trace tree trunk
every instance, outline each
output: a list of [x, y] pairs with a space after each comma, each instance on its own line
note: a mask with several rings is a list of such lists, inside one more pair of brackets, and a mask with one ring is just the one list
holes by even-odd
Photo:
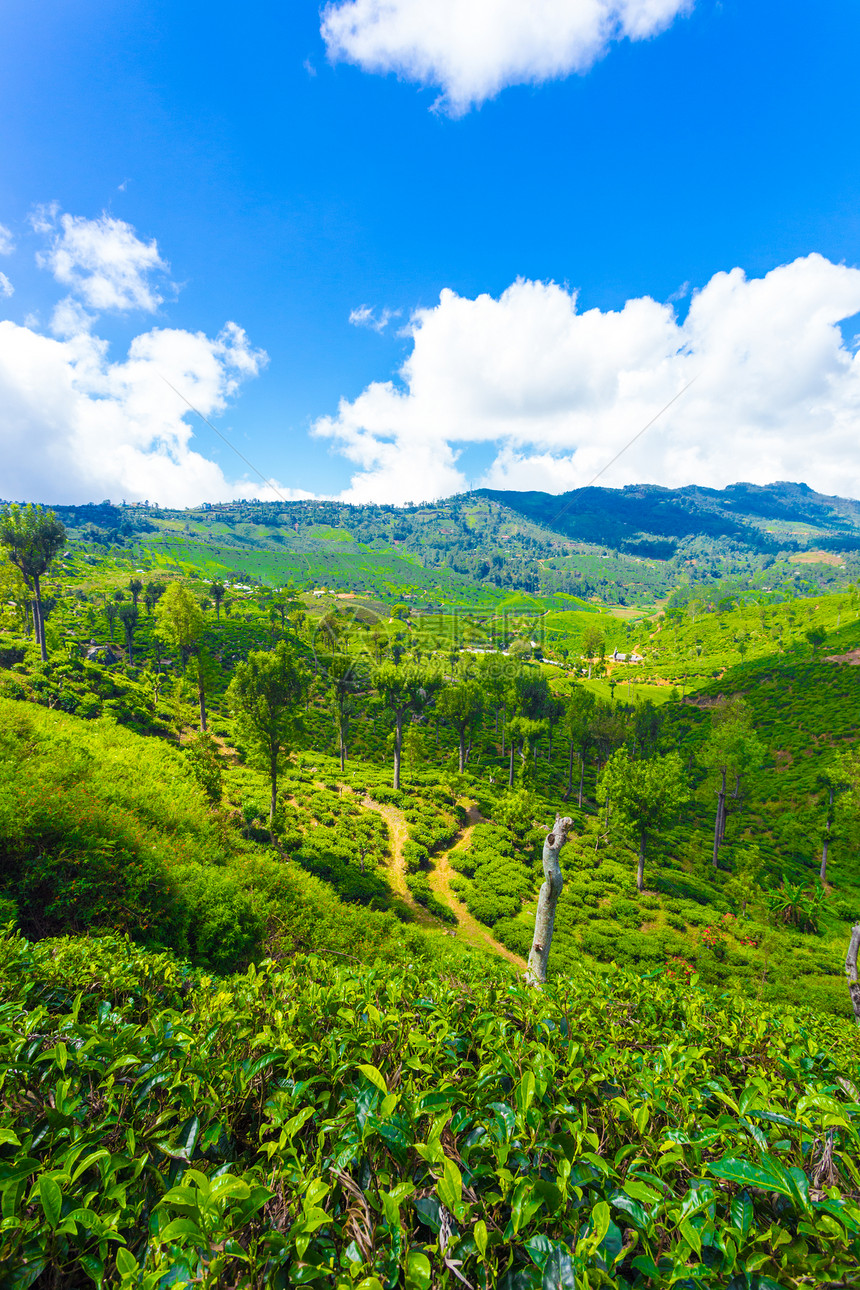
[[822, 883], [826, 883], [827, 873], [827, 864], [829, 848], [832, 810], [834, 798], [834, 790], [830, 786], [829, 795], [829, 800], [827, 816], [825, 826], [825, 834], [823, 842], [821, 863], [819, 876]]
[[400, 789], [401, 761], [402, 737], [403, 715], [398, 713], [396, 717], [394, 749], [394, 773], [393, 786], [396, 791]]
[[201, 732], [205, 733], [207, 729], [207, 719], [205, 697], [204, 684], [201, 663], [198, 657], [197, 679], [200, 725]]
[[514, 774], [514, 745], [511, 741], [509, 752], [510, 761], [509, 764], [509, 788], [513, 788]]
[[459, 732], [459, 773], [463, 775], [465, 764], [465, 728], [461, 728]]
[[40, 647], [41, 657], [42, 661], [47, 661], [47, 652], [45, 634], [44, 615], [42, 609], [40, 579], [38, 575], [34, 575], [33, 581], [35, 596], [35, 605], [37, 620], [37, 636]]
[[528, 958], [527, 983], [537, 986], [545, 982], [549, 955], [552, 941], [557, 904], [563, 885], [563, 877], [559, 862], [559, 853], [567, 839], [567, 834], [573, 822], [569, 817], [556, 817], [553, 829], [545, 838], [542, 857], [544, 877], [539, 896], [532, 947]]
[[270, 805], [270, 832], [272, 831], [277, 802], [278, 778], [278, 758], [277, 749], [270, 751], [270, 786], [271, 790]]
[[640, 836], [640, 842], [637, 873], [637, 890], [641, 893], [644, 889], [644, 873], [646, 846], [647, 834], [643, 831]]
[[568, 774], [567, 781], [567, 785], [563, 800], [567, 801], [571, 795], [572, 789], [572, 781], [574, 750], [574, 745], [571, 740], [569, 747]]
[[584, 752], [580, 754], [581, 769], [578, 796], [578, 806], [582, 808], [584, 782], [585, 762]]
[[857, 965], [858, 949], [860, 949], [860, 924], [855, 924], [852, 928], [849, 948], [845, 962], [845, 973], [854, 1016], [856, 1021], [860, 1025], [860, 982], [858, 982], [858, 969]]
[[723, 817], [726, 789], [726, 772], [724, 767], [721, 772], [721, 787], [719, 791], [715, 825], [712, 864], [715, 870], [718, 866], [718, 851], [723, 835], [724, 826]]

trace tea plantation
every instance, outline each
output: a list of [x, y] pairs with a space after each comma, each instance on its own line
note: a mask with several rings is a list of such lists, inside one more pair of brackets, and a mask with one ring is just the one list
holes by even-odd
[[[234, 578], [184, 558], [171, 572], [152, 539], [148, 554], [77, 537], [43, 585], [44, 660], [26, 588], [4, 564], [0, 616], [0, 1079], [0, 1283], [11, 1286], [403, 1287], [810, 1287], [856, 1285], [860, 1255], [860, 1041], [842, 971], [851, 925], [860, 920], [860, 600], [852, 587], [801, 598], [784, 591], [676, 598], [660, 615], [493, 590], [458, 608], [403, 599], [405, 583], [352, 592]], [[523, 972], [533, 935], [545, 837], [557, 813], [572, 817], [546, 986], [527, 985]], [[297, 543], [348, 546], [336, 526]], [[249, 699], [236, 677], [255, 675], [259, 688]]]

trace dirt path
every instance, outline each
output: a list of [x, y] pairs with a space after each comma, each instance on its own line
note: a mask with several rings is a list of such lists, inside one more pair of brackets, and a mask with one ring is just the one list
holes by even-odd
[[[433, 868], [427, 873], [431, 890], [455, 911], [458, 921], [456, 936], [467, 944], [498, 955], [524, 972], [527, 963], [496, 940], [488, 929], [472, 916], [467, 907], [452, 891], [450, 883], [457, 874], [450, 864], [450, 854], [454, 851], [466, 850], [470, 844], [473, 827], [483, 819], [475, 807], [470, 807], [468, 821], [453, 849], [432, 859]], [[408, 825], [403, 812], [394, 806], [381, 804], [366, 795], [361, 801], [362, 806], [377, 813], [385, 819], [390, 829], [392, 846], [392, 860], [387, 870], [393, 891], [413, 912], [419, 926], [438, 930], [445, 926], [415, 901], [407, 886], [403, 847], [408, 838]]]
[[471, 843], [471, 836], [476, 823], [480, 822], [482, 818], [475, 807], [469, 809], [469, 821], [456, 845], [447, 852], [433, 859], [434, 867], [428, 875], [431, 888], [435, 894], [453, 909], [458, 919], [458, 936], [468, 944], [496, 954], [524, 971], [527, 966], [526, 961], [508, 949], [493, 937], [490, 930], [473, 917], [466, 906], [451, 889], [450, 882], [459, 875], [450, 862], [450, 855], [454, 852], [467, 850]]
[[391, 834], [392, 858], [387, 870], [392, 889], [400, 900], [409, 906], [418, 924], [426, 928], [440, 929], [441, 925], [437, 919], [415, 901], [406, 884], [405, 877], [405, 864], [403, 856], [403, 847], [408, 837], [408, 826], [403, 812], [394, 806], [381, 804], [366, 796], [360, 800], [363, 807], [380, 815], [386, 820]]

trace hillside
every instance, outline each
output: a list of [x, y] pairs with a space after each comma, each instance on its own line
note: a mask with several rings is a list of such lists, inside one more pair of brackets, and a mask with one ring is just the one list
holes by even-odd
[[[204, 535], [209, 513], [193, 514], [195, 562], [162, 560], [159, 532], [75, 533], [45, 580], [47, 662], [34, 644], [27, 604], [6, 568], [0, 620], [0, 911], [10, 927], [0, 945], [0, 1003], [7, 1009], [0, 1142], [6, 1224], [0, 1237], [0, 1270], [10, 1285], [189, 1285], [350, 1290], [572, 1286], [786, 1288], [849, 1284], [860, 1255], [860, 1177], [856, 1174], [858, 1037], [842, 972], [851, 925], [860, 919], [860, 764], [860, 598], [855, 588], [800, 597], [796, 585], [757, 590], [682, 581], [661, 613], [497, 589], [454, 607], [380, 584], [361, 594], [212, 578], [242, 533]], [[289, 699], [272, 816], [270, 770], [229, 687], [239, 669], [279, 651], [301, 680]], [[540, 883], [542, 839], [558, 812], [573, 819], [545, 989], [524, 984]], [[637, 768], [672, 767], [678, 784], [643, 842], [617, 790]], [[198, 627], [185, 651], [166, 630], [164, 606], [179, 596]], [[305, 540], [345, 545], [343, 530], [316, 525]], [[275, 542], [254, 519], [245, 557]]]
[[860, 502], [818, 495], [802, 484], [776, 484], [765, 487], [740, 484], [721, 491], [698, 488], [671, 490], [648, 486], [582, 489], [561, 496], [484, 490], [430, 504], [400, 508], [332, 502], [237, 503], [173, 513], [144, 505], [56, 507], [74, 540], [90, 552], [126, 551], [163, 568], [244, 583], [318, 585], [387, 598], [408, 595], [427, 604], [497, 604], [513, 591], [548, 597], [571, 596], [617, 604], [652, 607], [682, 584], [755, 593], [784, 586], [791, 594], [836, 589], [860, 573]]

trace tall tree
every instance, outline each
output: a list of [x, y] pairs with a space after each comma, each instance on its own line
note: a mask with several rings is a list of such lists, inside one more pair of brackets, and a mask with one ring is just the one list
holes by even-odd
[[216, 609], [216, 622], [220, 624], [220, 609], [226, 594], [226, 590], [224, 586], [220, 581], [215, 581], [210, 588], [210, 593]]
[[108, 624], [109, 632], [111, 641], [114, 641], [115, 631], [115, 624], [119, 611], [119, 607], [113, 599], [110, 599], [105, 602], [105, 614]]
[[40, 648], [42, 660], [47, 661], [47, 648], [45, 634], [41, 582], [57, 554], [62, 550], [66, 542], [66, 530], [53, 511], [43, 511], [41, 507], [28, 504], [22, 508], [15, 503], [5, 508], [0, 518], [0, 543], [5, 549], [11, 562], [18, 568], [32, 597], [32, 612], [35, 635]]
[[302, 723], [301, 702], [307, 678], [301, 665], [286, 642], [281, 641], [272, 651], [252, 651], [246, 661], [238, 664], [228, 690], [228, 697], [242, 733], [249, 743], [254, 757], [268, 772], [270, 784], [270, 827], [276, 811], [279, 771], [284, 755], [294, 744]]
[[144, 603], [149, 614], [151, 615], [155, 606], [166, 590], [167, 583], [157, 581], [151, 581], [147, 583], [144, 594]]
[[564, 734], [568, 742], [568, 780], [564, 800], [568, 800], [572, 791], [572, 783], [574, 756], [578, 754], [580, 766], [578, 805], [582, 807], [584, 778], [587, 753], [593, 737], [592, 719], [596, 703], [596, 697], [592, 692], [576, 685], [567, 701], [563, 725]]
[[178, 581], [170, 583], [155, 607], [158, 634], [176, 648], [185, 667], [190, 669], [196, 682], [201, 731], [207, 730], [206, 701], [205, 695], [208, 670], [208, 660], [201, 648], [201, 638], [205, 629], [205, 618], [200, 605], [188, 587]]
[[340, 759], [341, 773], [345, 772], [348, 748], [349, 727], [354, 711], [356, 696], [367, 688], [368, 682], [366, 675], [357, 665], [357, 661], [345, 653], [334, 653], [326, 656], [319, 656], [330, 686], [331, 706]]
[[128, 588], [131, 594], [134, 607], [137, 608], [140, 595], [144, 588], [143, 583], [140, 579], [135, 576], [129, 581]]
[[445, 687], [439, 697], [437, 709], [441, 716], [448, 721], [458, 733], [458, 766], [460, 775], [464, 772], [466, 761], [466, 746], [467, 734], [473, 733], [480, 723], [483, 711], [483, 695], [481, 687], [477, 680], [466, 678]]
[[31, 612], [31, 596], [19, 569], [11, 562], [5, 549], [0, 546], [0, 606], [12, 606], [19, 619], [23, 630], [28, 636], [33, 630], [33, 622]]
[[677, 753], [651, 758], [634, 758], [628, 748], [622, 747], [611, 756], [600, 778], [599, 801], [611, 798], [614, 816], [633, 835], [638, 845], [637, 890], [644, 891], [644, 874], [648, 840], [653, 833], [678, 816], [685, 796], [681, 760]]
[[595, 623], [586, 626], [583, 632], [581, 640], [581, 647], [582, 655], [588, 663], [588, 676], [590, 680], [595, 657], [601, 657], [601, 651], [605, 652], [605, 637], [599, 626]]
[[422, 713], [429, 705], [440, 683], [437, 674], [415, 666], [384, 663], [376, 669], [373, 682], [385, 704], [393, 714], [395, 723], [394, 740], [394, 762], [393, 787], [397, 790], [400, 786], [404, 723], [408, 715]]
[[136, 604], [126, 603], [118, 607], [118, 616], [123, 627], [125, 636], [129, 665], [134, 663], [133, 655], [134, 635], [139, 619], [139, 612]]
[[703, 760], [705, 766], [718, 772], [720, 778], [717, 796], [712, 862], [714, 868], [718, 867], [718, 851], [725, 839], [726, 823], [728, 812], [728, 796], [727, 781], [732, 776], [735, 781], [733, 800], [740, 801], [742, 777], [760, 765], [764, 756], [764, 746], [755, 733], [747, 707], [743, 699], [735, 697], [718, 705], [713, 714], [711, 735], [704, 749]]
[[542, 855], [544, 879], [539, 895], [532, 946], [528, 957], [527, 979], [531, 984], [543, 984], [546, 980], [547, 966], [552, 942], [557, 904], [563, 887], [563, 877], [559, 861], [559, 854], [567, 839], [567, 834], [573, 822], [569, 817], [556, 817], [552, 830], [545, 838]]
[[[494, 714], [494, 727], [496, 736], [499, 731], [499, 718], [503, 717], [506, 695], [506, 682], [501, 664], [503, 662], [496, 653], [480, 656], [477, 669], [477, 676], [488, 707]], [[504, 723], [502, 729], [503, 738], [502, 755], [504, 755]]]

